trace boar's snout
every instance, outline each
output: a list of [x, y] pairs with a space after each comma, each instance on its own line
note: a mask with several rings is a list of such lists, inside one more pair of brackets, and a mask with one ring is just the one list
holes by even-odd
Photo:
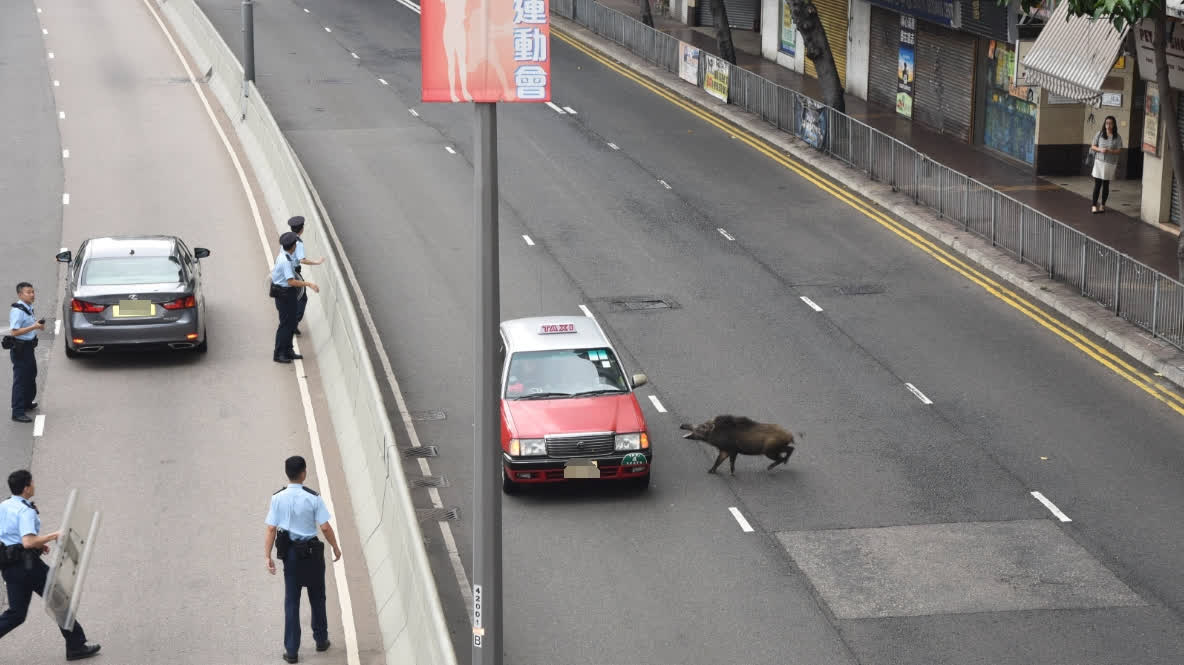
[[692, 430], [693, 432], [694, 426], [688, 423], [684, 423], [680, 425], [680, 429], [685, 430]]

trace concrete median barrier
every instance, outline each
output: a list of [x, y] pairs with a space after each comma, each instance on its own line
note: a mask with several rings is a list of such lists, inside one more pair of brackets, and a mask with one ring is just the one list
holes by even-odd
[[[315, 271], [321, 294], [310, 298], [306, 315], [307, 331], [301, 342], [314, 347], [341, 455], [354, 515], [363, 545], [388, 664], [455, 665], [456, 660], [395, 439], [347, 277], [347, 268], [328, 251], [326, 263]], [[341, 253], [315, 202], [296, 157], [255, 86], [242, 87], [243, 67], [194, 0], [151, 0], [159, 7], [232, 124], [261, 188], [274, 223], [283, 225], [293, 213], [306, 217], [305, 241], [312, 247], [329, 247]], [[265, 241], [272, 247], [283, 228]]]

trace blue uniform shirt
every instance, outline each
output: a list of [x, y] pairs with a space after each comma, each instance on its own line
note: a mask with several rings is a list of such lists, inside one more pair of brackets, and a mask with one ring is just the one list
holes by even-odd
[[296, 245], [293, 255], [296, 262], [299, 263], [305, 259], [305, 249], [303, 241], [299, 240]]
[[293, 540], [309, 539], [316, 536], [319, 526], [329, 521], [330, 515], [322, 498], [300, 484], [291, 484], [272, 496], [269, 511], [265, 520], [266, 524], [289, 532]]
[[[15, 306], [10, 309], [10, 328], [14, 330], [34, 325], [37, 321], [35, 317], [21, 308]], [[36, 331], [32, 330], [15, 337], [16, 339], [27, 340], [33, 340], [36, 336]], [[32, 306], [22, 302], [21, 304], [33, 311]]]
[[24, 535], [36, 535], [40, 532], [41, 524], [38, 513], [25, 498], [14, 495], [7, 500], [0, 503], [0, 543], [6, 546], [20, 544]]
[[297, 278], [293, 266], [293, 257], [285, 251], [281, 250], [276, 259], [271, 275], [272, 283], [279, 286], [285, 287], [289, 287], [288, 280]]

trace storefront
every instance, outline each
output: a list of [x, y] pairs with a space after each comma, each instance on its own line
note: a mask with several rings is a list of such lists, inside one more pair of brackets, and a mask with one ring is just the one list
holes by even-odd
[[987, 147], [1029, 164], [1034, 164], [1035, 156], [1039, 89], [1028, 86], [1015, 86], [1018, 57], [1016, 46], [1000, 41], [991, 40], [984, 51], [981, 63], [982, 80], [983, 120], [981, 130], [981, 143]]
[[[761, 0], [724, 0], [724, 4], [728, 17], [729, 25], [734, 28], [755, 31], [760, 29]], [[712, 13], [710, 0], [697, 0], [696, 7], [696, 25], [710, 27], [715, 25], [714, 17]]]

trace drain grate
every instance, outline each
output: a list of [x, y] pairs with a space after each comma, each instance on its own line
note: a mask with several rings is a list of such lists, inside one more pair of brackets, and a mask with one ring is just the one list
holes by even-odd
[[406, 448], [401, 448], [401, 454], [406, 458], [417, 458], [438, 457], [438, 448], [433, 445], [429, 446], [412, 447]]
[[409, 485], [413, 488], [435, 488], [450, 487], [450, 483], [445, 476], [433, 476], [409, 475], [407, 478]]
[[427, 410], [425, 411], [415, 411], [410, 414], [413, 421], [432, 421], [443, 420], [447, 417], [443, 410]]
[[883, 284], [873, 283], [860, 283], [854, 284], [843, 285], [835, 287], [835, 291], [840, 295], [846, 295], [850, 296], [859, 295], [871, 295], [882, 294], [886, 292], [886, 288]]
[[447, 508], [417, 509], [416, 511], [419, 521], [454, 521], [459, 519], [460, 515], [460, 511], [459, 507], [449, 507]]
[[647, 295], [639, 296], [617, 297], [605, 299], [611, 311], [617, 312], [648, 311], [666, 309], [675, 309], [679, 307], [678, 303], [668, 297]]

